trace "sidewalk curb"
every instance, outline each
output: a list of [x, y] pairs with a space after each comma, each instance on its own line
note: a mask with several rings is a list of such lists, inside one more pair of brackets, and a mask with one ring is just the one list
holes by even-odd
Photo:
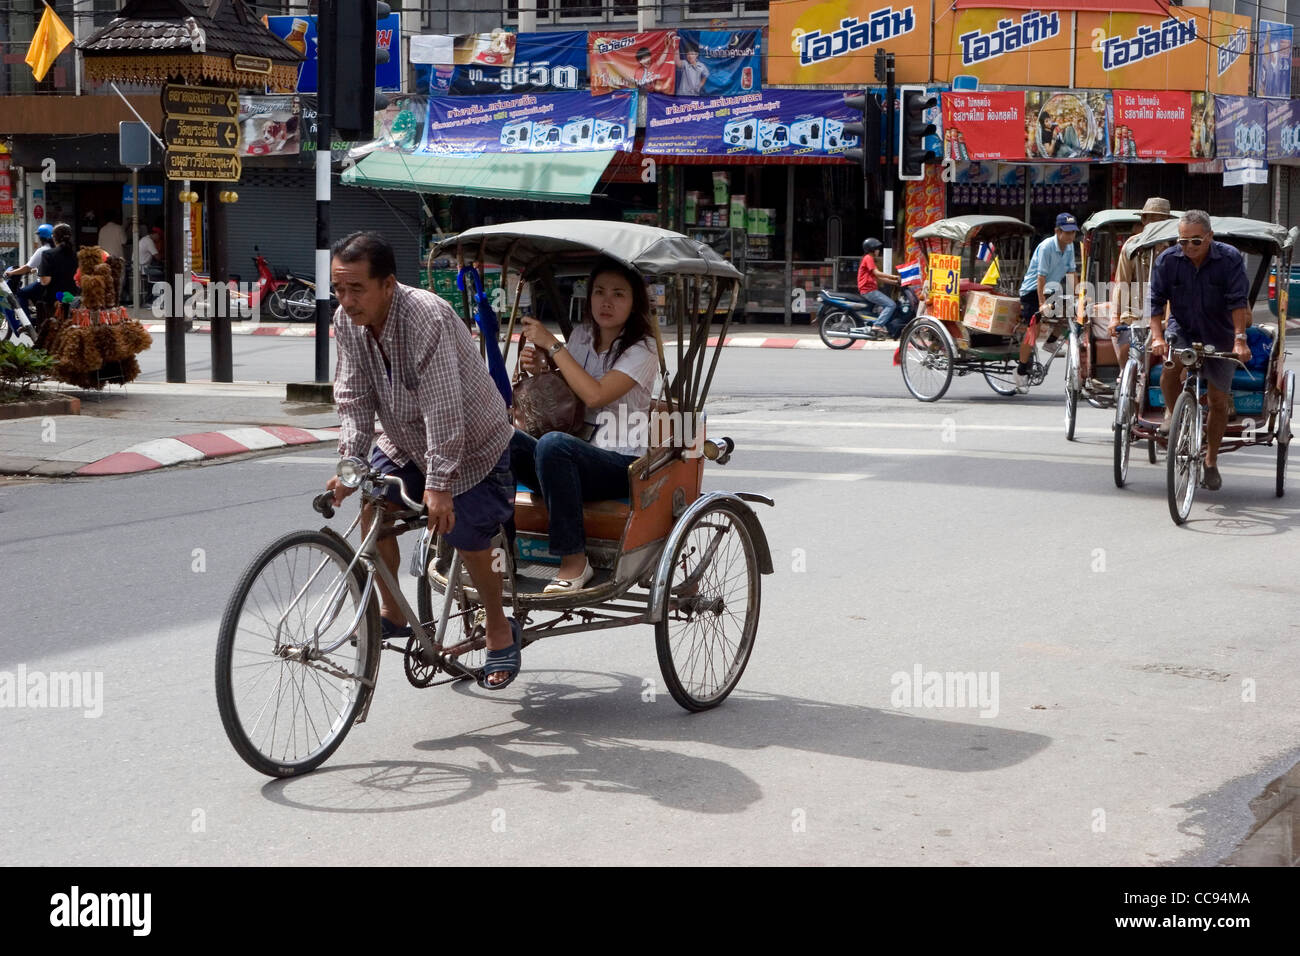
[[[739, 333], [726, 336], [722, 347], [768, 348], [773, 349], [814, 349], [829, 350], [817, 335], [809, 333], [774, 336]], [[286, 326], [231, 322], [232, 335], [315, 337], [315, 328], [309, 322], [299, 326]], [[882, 341], [855, 341], [848, 346], [848, 350], [882, 350], [895, 348], [898, 343], [892, 340]], [[192, 331], [197, 334], [211, 334], [210, 323], [195, 321]], [[166, 326], [162, 322], [144, 326], [152, 334], [165, 334]], [[676, 347], [676, 339], [665, 339], [664, 348]], [[716, 336], [710, 336], [709, 347], [715, 346], [719, 340]], [[512, 340], [517, 342], [520, 338], [517, 333]], [[329, 336], [334, 337], [332, 327]]]
[[70, 472], [78, 476], [120, 475], [142, 472], [172, 465], [273, 448], [319, 444], [337, 440], [339, 428], [311, 429], [274, 425], [257, 427], [238, 428], [156, 439], [137, 444]]

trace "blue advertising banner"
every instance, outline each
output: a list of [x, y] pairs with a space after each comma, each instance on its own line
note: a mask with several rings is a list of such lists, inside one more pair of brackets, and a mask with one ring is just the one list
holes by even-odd
[[431, 97], [424, 139], [420, 147], [421, 152], [440, 154], [469, 154], [489, 152], [565, 152], [611, 150], [631, 152], [635, 131], [637, 91], [624, 91], [597, 98], [584, 91], [572, 93], [522, 94], [505, 97]]
[[1256, 95], [1261, 97], [1278, 98], [1289, 98], [1291, 90], [1291, 74], [1293, 51], [1293, 27], [1287, 24], [1260, 19], [1258, 26], [1258, 37], [1256, 45]]
[[643, 153], [689, 155], [836, 155], [859, 143], [857, 137], [843, 134], [845, 123], [861, 120], [861, 113], [846, 105], [843, 92], [769, 91], [714, 98], [683, 98], [658, 94], [649, 94]]
[[[140, 194], [139, 203], [143, 205], [161, 205], [163, 201], [163, 186], [143, 185], [139, 189]], [[133, 201], [133, 191], [130, 183], [123, 183], [122, 205], [130, 205]]]
[[[297, 93], [317, 93], [317, 28], [316, 15], [266, 17], [269, 30], [305, 55], [299, 70]], [[389, 52], [389, 62], [376, 65], [376, 89], [401, 90], [401, 78], [400, 14], [393, 13], [377, 23], [376, 46]]]
[[761, 89], [761, 31], [714, 31], [680, 30], [675, 96], [708, 96], [755, 91]]
[[1267, 147], [1267, 157], [1270, 161], [1280, 159], [1300, 159], [1300, 100], [1288, 100], [1267, 103], [1268, 118]]
[[1265, 158], [1267, 143], [1268, 104], [1256, 98], [1229, 96], [1215, 96], [1216, 158]]
[[[516, 39], [513, 66], [497, 67], [478, 65], [455, 65], [449, 80], [437, 70], [431, 70], [431, 93], [447, 93], [458, 96], [477, 95], [492, 95], [515, 92], [559, 92], [585, 90], [589, 87], [587, 36], [585, 31], [551, 33], [520, 33]], [[438, 90], [440, 77], [447, 85]]]

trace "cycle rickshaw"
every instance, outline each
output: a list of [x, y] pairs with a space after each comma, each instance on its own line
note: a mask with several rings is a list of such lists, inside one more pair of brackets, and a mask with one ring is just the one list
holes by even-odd
[[[513, 542], [503, 527], [494, 543], [504, 577], [505, 603], [523, 627], [523, 645], [558, 635], [647, 624], [654, 626], [658, 660], [668, 690], [682, 707], [696, 712], [721, 704], [742, 676], [755, 639], [760, 609], [761, 575], [773, 572], [768, 542], [751, 503], [774, 504], [770, 498], [746, 492], [701, 491], [705, 458], [724, 465], [735, 448], [731, 439], [707, 440], [703, 434], [704, 406], [742, 281], [741, 273], [707, 246], [663, 229], [603, 221], [561, 220], [512, 223], [471, 229], [442, 243], [432, 254], [500, 268], [503, 276], [518, 274], [509, 326], [513, 330], [525, 281], [545, 298], [567, 337], [569, 328], [559, 286], [565, 277], [585, 276], [599, 256], [608, 256], [665, 283], [663, 310], [676, 326], [676, 369], [670, 376], [663, 341], [656, 326], [662, 388], [647, 454], [629, 466], [630, 498], [586, 504], [584, 522], [595, 579], [580, 591], [542, 594], [551, 576], [544, 505], [521, 487], [517, 494]], [[406, 508], [375, 524], [355, 549], [347, 539], [359, 525], [359, 516], [342, 536], [329, 528], [291, 533], [268, 545], [248, 568], [231, 598], [219, 629], [216, 676], [219, 706], [226, 733], [242, 758], [258, 771], [281, 778], [311, 771], [330, 756], [355, 722], [365, 721], [376, 683], [381, 649], [399, 653], [408, 682], [419, 688], [480, 676], [485, 658], [483, 613], [459, 556], [440, 539], [429, 542], [420, 504], [405, 498]], [[410, 608], [376, 550], [377, 535], [422, 531], [409, 565], [417, 580], [418, 613]], [[382, 640], [375, 584], [378, 575], [400, 603], [415, 633], [405, 641]], [[374, 501], [398, 480], [373, 474], [361, 459], [343, 459], [336, 473]], [[313, 502], [327, 518], [333, 515], [328, 492]], [[717, 313], [724, 315], [720, 332], [711, 328]]]
[[1067, 349], [1066, 382], [1066, 438], [1073, 441], [1076, 425], [1078, 404], [1081, 399], [1093, 407], [1101, 409], [1115, 407], [1115, 387], [1120, 373], [1118, 340], [1097, 335], [1099, 326], [1104, 326], [1110, 317], [1112, 305], [1108, 296], [1098, 297], [1098, 291], [1109, 290], [1121, 247], [1141, 221], [1141, 211], [1133, 209], [1114, 209], [1097, 212], [1081, 225], [1081, 250], [1080, 275], [1083, 281], [1077, 299], [1074, 320], [1069, 325], [1070, 339]]
[[[1202, 381], [1203, 362], [1209, 357], [1233, 358], [1199, 343], [1177, 350], [1161, 363], [1149, 356], [1149, 329], [1134, 329], [1132, 346], [1118, 386], [1114, 435], [1114, 480], [1117, 488], [1126, 486], [1131, 448], [1136, 441], [1146, 441], [1149, 462], [1157, 463], [1156, 446], [1167, 447], [1166, 486], [1170, 515], [1176, 524], [1183, 524], [1189, 515], [1204, 468], [1207, 412]], [[1275, 496], [1283, 496], [1295, 395], [1295, 372], [1285, 368], [1286, 324], [1254, 324], [1246, 331], [1254, 359], [1233, 374], [1229, 422], [1219, 449], [1221, 453], [1252, 446], [1277, 446]], [[1233, 217], [1210, 217], [1214, 238], [1260, 260], [1249, 287], [1249, 306], [1253, 308], [1272, 267], [1287, 275], [1300, 226], [1288, 231], [1278, 224]], [[1130, 251], [1139, 265], [1135, 272], [1146, 289], [1155, 254], [1178, 237], [1177, 219], [1148, 225]], [[1165, 407], [1159, 384], [1162, 374], [1172, 374], [1177, 364], [1187, 368], [1186, 382], [1172, 413], [1168, 436], [1159, 434]], [[1285, 314], [1287, 290], [1278, 286], [1280, 314]]]
[[[934, 402], [945, 394], [954, 375], [981, 374], [996, 394], [1008, 396], [1016, 393], [1012, 377], [1018, 364], [1020, 346], [1026, 334], [1037, 335], [1021, 319], [1017, 289], [1031, 250], [1026, 247], [1034, 228], [1019, 219], [1002, 216], [969, 215], [940, 220], [913, 233], [924, 254], [928, 294], [920, 313], [901, 333], [898, 357], [907, 390], [921, 402]], [[1045, 362], [1038, 361], [1038, 347], [1035, 341], [1029, 385], [1041, 385], [1053, 360], [1063, 349], [1066, 339], [1063, 333], [1044, 343]], [[985, 277], [994, 263], [997, 267], [997, 285], [982, 285], [977, 275]], [[947, 278], [944, 288], [936, 286], [936, 269]]]

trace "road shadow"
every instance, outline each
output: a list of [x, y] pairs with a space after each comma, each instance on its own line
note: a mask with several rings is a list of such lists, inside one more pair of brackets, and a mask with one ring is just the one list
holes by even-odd
[[719, 709], [694, 714], [684, 711], [666, 693], [649, 694], [640, 676], [568, 671], [534, 671], [519, 679], [511, 696], [489, 696], [467, 683], [452, 685], [473, 706], [491, 705], [498, 719], [478, 730], [418, 741], [415, 749], [440, 755], [438, 761], [388, 761], [327, 767], [304, 777], [268, 783], [261, 792], [269, 801], [324, 812], [381, 813], [428, 809], [473, 799], [491, 791], [520, 787], [557, 794], [574, 790], [644, 797], [663, 807], [705, 814], [730, 814], [744, 811], [763, 796], [759, 783], [724, 760], [668, 749], [665, 745], [704, 745], [748, 752], [775, 748], [881, 764], [970, 773], [1000, 770], [1023, 762], [1046, 748], [1051, 738], [985, 723], [959, 722], [773, 694], [736, 691]]

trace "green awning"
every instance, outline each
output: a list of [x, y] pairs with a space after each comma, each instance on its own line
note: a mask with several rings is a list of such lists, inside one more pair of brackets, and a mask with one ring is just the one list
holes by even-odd
[[527, 199], [585, 204], [590, 202], [592, 192], [614, 155], [614, 150], [543, 154], [487, 153], [471, 158], [457, 158], [393, 152], [374, 152], [342, 173], [344, 184], [496, 199]]

